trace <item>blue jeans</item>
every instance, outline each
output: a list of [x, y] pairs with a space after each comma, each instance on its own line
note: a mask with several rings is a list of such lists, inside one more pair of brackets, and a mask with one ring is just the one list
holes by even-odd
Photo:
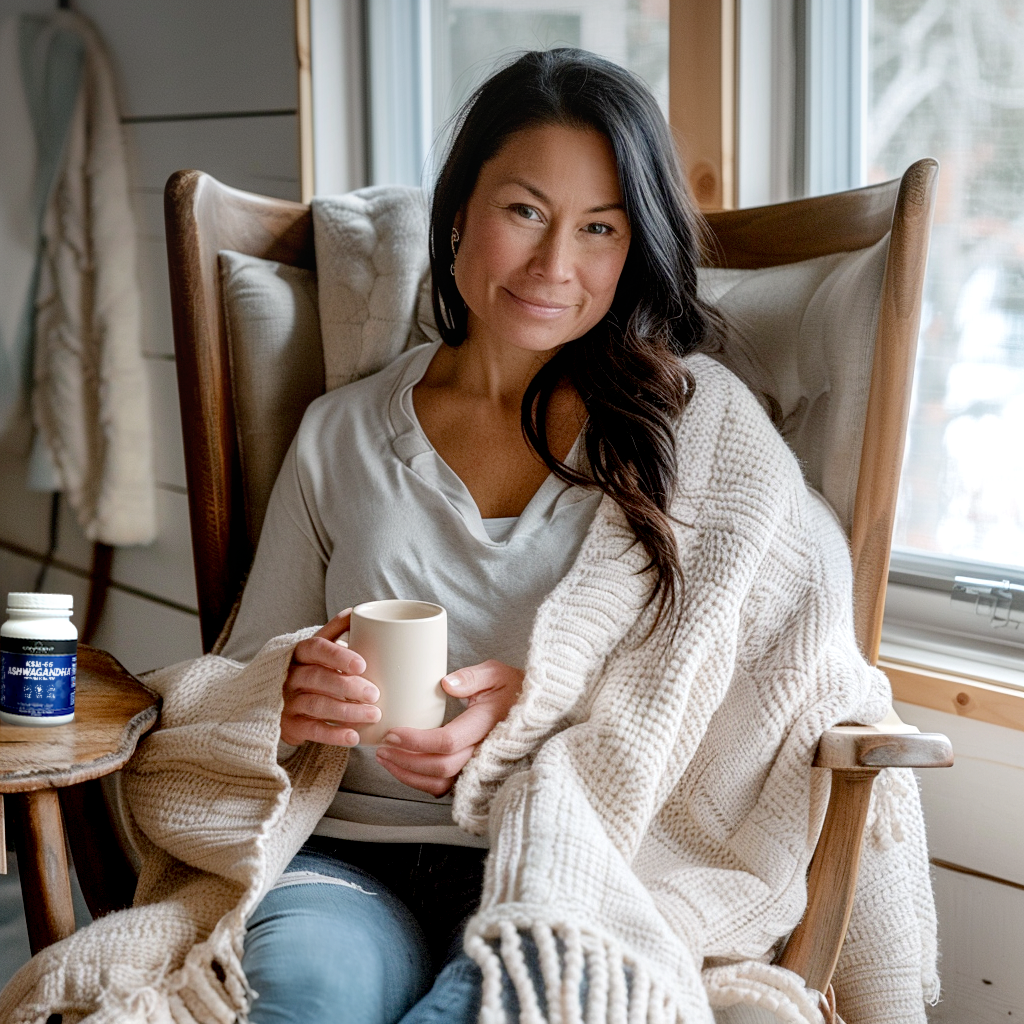
[[[267, 894], [248, 922], [242, 968], [257, 996], [250, 1014], [251, 1024], [319, 1024], [476, 1024], [480, 1006], [482, 972], [461, 950], [461, 932], [457, 935], [438, 974], [430, 947], [415, 916], [393, 892], [367, 871], [307, 846], [290, 863], [280, 885]], [[524, 935], [524, 951], [539, 994], [543, 992], [535, 949]], [[518, 1005], [511, 983], [506, 984], [504, 1003], [510, 1020], [518, 1020]]]
[[[256, 1024], [476, 1024], [480, 1008], [482, 976], [478, 966], [461, 951], [462, 928], [449, 928], [448, 915], [467, 911], [471, 892], [478, 898], [483, 859], [459, 848], [365, 844], [318, 844], [312, 840], [291, 862], [282, 881], [295, 882], [268, 892], [248, 922], [242, 968], [257, 996], [248, 1019]], [[715, 1011], [716, 1024], [779, 1024], [771, 1012], [757, 1007], [738, 1006]], [[523, 951], [542, 1014], [547, 1014], [538, 953], [531, 937], [521, 933]], [[519, 1021], [519, 1006], [512, 984], [506, 976], [502, 999], [508, 1021]], [[388, 875], [406, 895], [402, 901], [376, 875]], [[340, 858], [339, 852], [376, 868], [374, 874]], [[451, 933], [446, 956], [438, 959], [439, 942]], [[589, 990], [584, 976], [580, 990], [581, 1016]], [[428, 936], [406, 903], [416, 907]]]

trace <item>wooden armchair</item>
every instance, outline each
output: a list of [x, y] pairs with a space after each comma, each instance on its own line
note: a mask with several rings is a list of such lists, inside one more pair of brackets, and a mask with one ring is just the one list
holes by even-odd
[[[913, 165], [900, 180], [854, 191], [762, 208], [710, 215], [708, 268], [743, 270], [774, 268], [881, 245], [884, 268], [876, 298], [877, 326], [866, 361], [870, 378], [850, 534], [854, 574], [856, 633], [863, 652], [873, 662], [877, 656], [898, 481], [908, 409], [937, 165], [928, 159]], [[217, 257], [223, 249], [306, 269], [315, 269], [310, 206], [239, 192], [196, 170], [172, 175], [164, 194], [175, 339], [198, 599], [204, 650], [211, 650], [228, 621], [252, 559], [254, 543], [236, 425], [232, 367]], [[778, 962], [801, 975], [812, 989], [827, 991], [849, 921], [872, 780], [884, 766], [937, 767], [953, 763], [947, 738], [922, 734], [893, 718], [893, 722], [870, 728], [841, 727], [829, 730], [820, 741], [814, 768], [832, 771], [831, 798], [809, 876], [808, 911], [781, 954]], [[84, 874], [80, 879], [88, 897], [93, 880]]]
[[[862, 650], [872, 663], [877, 660], [891, 537], [910, 396], [937, 168], [935, 161], [921, 160], [899, 180], [853, 191], [756, 209], [709, 215], [708, 266], [744, 270], [775, 267], [871, 247], [889, 236], [880, 291], [861, 458], [850, 534], [854, 574], [856, 633]], [[252, 558], [232, 392], [232, 373], [218, 267], [218, 252], [225, 249], [304, 268], [315, 268], [310, 206], [239, 192], [198, 171], [181, 171], [172, 176], [164, 192], [174, 327], [197, 585], [204, 649], [211, 650], [229, 617]], [[923, 734], [894, 720], [873, 728], [839, 727], [822, 736], [814, 766], [832, 771], [831, 799], [810, 871], [808, 910], [778, 960], [804, 978], [810, 988], [827, 991], [849, 921], [872, 780], [884, 766], [937, 767], [953, 763], [947, 738]]]

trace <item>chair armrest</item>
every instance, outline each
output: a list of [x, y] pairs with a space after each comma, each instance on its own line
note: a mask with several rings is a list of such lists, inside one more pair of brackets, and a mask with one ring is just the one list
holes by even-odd
[[953, 754], [951, 743], [944, 734], [922, 733], [912, 726], [883, 724], [875, 726], [839, 726], [828, 730], [821, 736], [813, 766], [846, 771], [873, 770], [890, 767], [927, 768], [952, 766]]
[[812, 765], [832, 770], [830, 797], [823, 826], [808, 874], [808, 903], [804, 917], [792, 934], [776, 962], [802, 976], [809, 988], [826, 993], [837, 962], [851, 913], [860, 857], [863, 830], [869, 807], [873, 781], [880, 770], [889, 767], [948, 767], [954, 762], [950, 740], [942, 734], [925, 734], [903, 723], [891, 712], [887, 719], [875, 726], [840, 726], [827, 730], [822, 736]]

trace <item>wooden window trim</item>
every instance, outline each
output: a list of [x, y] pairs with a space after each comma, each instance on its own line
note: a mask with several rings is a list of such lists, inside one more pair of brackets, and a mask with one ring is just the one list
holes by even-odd
[[301, 202], [309, 204], [315, 192], [314, 171], [314, 139], [311, 55], [311, 13], [310, 0], [295, 0], [296, 48], [298, 71], [298, 125], [300, 190]]
[[[738, 0], [670, 0], [669, 61], [669, 121], [676, 137], [687, 180], [702, 212], [737, 207]], [[878, 665], [888, 676], [896, 700], [1013, 729], [1024, 731], [1024, 692], [997, 683], [880, 658]]]
[[900, 662], [880, 657], [878, 665], [888, 676], [895, 700], [1024, 732], [1024, 692], [998, 683]]
[[[687, 180], [701, 211], [734, 209], [737, 205], [738, 0], [670, 0], [669, 21], [669, 121], [676, 137]], [[296, 42], [298, 69], [298, 95], [299, 159], [302, 202], [309, 202], [314, 192], [314, 149], [312, 99], [310, 0], [295, 0]]]
[[738, 0], [669, 0], [669, 121], [676, 138], [686, 177], [698, 206], [704, 211], [737, 208], [737, 104]]

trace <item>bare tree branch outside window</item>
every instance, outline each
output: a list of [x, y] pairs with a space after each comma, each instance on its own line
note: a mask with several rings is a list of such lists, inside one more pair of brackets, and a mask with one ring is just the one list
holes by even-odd
[[873, 0], [870, 42], [869, 179], [877, 182], [900, 174], [915, 158], [934, 155], [941, 163], [938, 200], [928, 274], [912, 416], [894, 541], [897, 547], [1024, 568], [1024, 5], [1017, 0]]

